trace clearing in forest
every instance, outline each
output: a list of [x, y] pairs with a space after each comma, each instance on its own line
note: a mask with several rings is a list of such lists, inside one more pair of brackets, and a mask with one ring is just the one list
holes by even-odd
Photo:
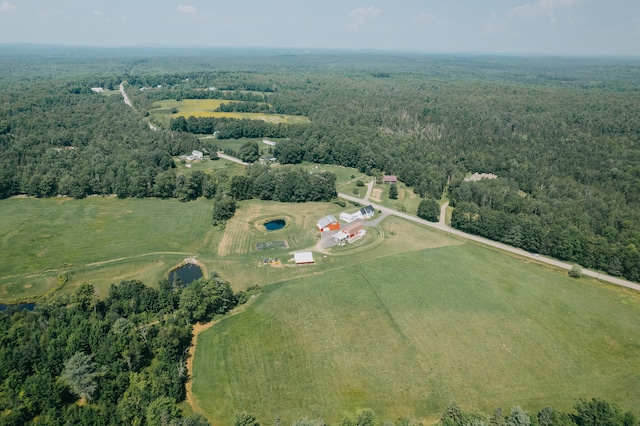
[[155, 109], [149, 111], [150, 115], [155, 116], [158, 121], [168, 124], [169, 120], [181, 116], [187, 118], [191, 116], [198, 117], [215, 117], [219, 118], [224, 117], [242, 119], [259, 120], [274, 123], [279, 123], [300, 124], [309, 122], [308, 117], [282, 114], [247, 113], [241, 112], [220, 112], [214, 111], [222, 104], [236, 103], [241, 101], [213, 99], [185, 99], [180, 101], [172, 100], [166, 100], [154, 102]]

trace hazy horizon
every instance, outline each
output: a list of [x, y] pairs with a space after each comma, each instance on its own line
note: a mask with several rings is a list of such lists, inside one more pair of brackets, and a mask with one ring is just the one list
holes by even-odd
[[490, 0], [483, 2], [468, 0], [449, 2], [410, 0], [347, 1], [329, 0], [320, 3], [303, 0], [244, 1], [221, 3], [201, 0], [173, 1], [168, 0], [127, 2], [121, 0], [82, 2], [34, 0], [0, 1], [0, 44], [28, 44], [104, 48], [187, 48], [379, 51], [416, 53], [546, 55], [557, 56], [640, 56], [640, 2], [621, 0], [606, 3], [593, 0]]

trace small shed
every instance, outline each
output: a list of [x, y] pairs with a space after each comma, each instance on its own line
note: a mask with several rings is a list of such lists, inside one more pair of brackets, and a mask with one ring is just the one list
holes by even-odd
[[397, 182], [397, 177], [394, 175], [383, 175], [383, 183], [394, 184], [398, 183]]
[[317, 227], [320, 232], [332, 231], [340, 229], [340, 225], [333, 215], [327, 215], [318, 221]]
[[314, 262], [313, 256], [312, 252], [297, 252], [299, 253], [294, 253], [294, 260], [297, 265], [313, 264]]

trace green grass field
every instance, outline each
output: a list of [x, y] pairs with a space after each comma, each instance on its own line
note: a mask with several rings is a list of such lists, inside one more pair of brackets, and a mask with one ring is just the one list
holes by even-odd
[[[149, 114], [153, 117], [154, 121], [165, 125], [169, 124], [170, 119], [180, 116], [187, 118], [191, 116], [198, 117], [225, 117], [243, 119], [260, 120], [273, 123], [290, 123], [294, 124], [309, 123], [308, 117], [282, 114], [249, 113], [231, 112], [216, 112], [215, 110], [223, 103], [227, 104], [235, 101], [215, 99], [186, 99], [179, 101], [171, 99], [154, 102], [155, 109], [150, 110]], [[175, 109], [177, 112], [171, 112]]]
[[208, 244], [214, 236], [211, 225], [212, 203], [205, 200], [182, 204], [174, 200], [142, 199], [119, 199], [99, 197], [90, 197], [83, 200], [62, 198], [42, 199], [9, 199], [0, 201], [0, 259], [0, 301], [29, 300], [55, 290], [60, 276], [67, 273], [69, 280], [63, 291], [85, 281], [95, 284], [99, 290], [105, 290], [109, 283], [125, 279], [140, 279], [152, 286], [172, 267], [188, 256], [195, 254], [208, 255], [212, 249]]
[[616, 402], [626, 410], [637, 410], [640, 393], [640, 324], [634, 320], [640, 313], [640, 295], [585, 279], [573, 280], [559, 272], [470, 244], [464, 244], [392, 254], [368, 261], [361, 258], [340, 269], [272, 285], [243, 313], [225, 320], [200, 335], [194, 361], [193, 390], [202, 409], [213, 424], [228, 424], [237, 411], [246, 410], [256, 415], [261, 423], [268, 424], [278, 415], [285, 424], [302, 417], [321, 417], [333, 424], [363, 408], [372, 407], [381, 422], [408, 414], [433, 422], [449, 402], [455, 400], [465, 409], [488, 413], [500, 405], [505, 411], [518, 404], [533, 412], [547, 405], [569, 412], [577, 398], [595, 396]]
[[[216, 270], [238, 290], [257, 284], [266, 284], [306, 274], [309, 270], [290, 268], [287, 262], [295, 250], [312, 249], [320, 240], [314, 224], [325, 214], [339, 214], [341, 207], [331, 203], [286, 204], [273, 202], [242, 201], [235, 216], [222, 231], [211, 226], [212, 201], [203, 199], [183, 204], [175, 200], [145, 199], [119, 199], [107, 197], [90, 197], [83, 200], [63, 198], [38, 199], [30, 198], [13, 198], [0, 201], [0, 260], [0, 301], [7, 303], [32, 300], [53, 292], [68, 293], [84, 282], [92, 283], [99, 292], [104, 292], [111, 283], [129, 279], [137, 279], [154, 286], [168, 271], [187, 257], [196, 256], [209, 271]], [[288, 221], [284, 230], [266, 233], [262, 225], [266, 220], [284, 218]], [[202, 169], [213, 167], [225, 169], [230, 165], [229, 173], [244, 167], [224, 160], [202, 162]], [[282, 240], [287, 242], [287, 248], [258, 251], [255, 244]], [[318, 257], [318, 269], [341, 267], [331, 258]], [[279, 258], [283, 268], [263, 267], [263, 258]], [[373, 233], [369, 243], [361, 242], [360, 247], [378, 242]], [[63, 286], [58, 286], [62, 277], [68, 278]]]
[[[368, 406], [383, 420], [394, 420], [406, 414], [433, 422], [447, 403], [455, 399], [463, 408], [489, 412], [498, 405], [507, 410], [518, 403], [532, 412], [548, 405], [568, 411], [577, 398], [597, 396], [617, 403], [624, 409], [637, 411], [640, 395], [639, 294], [588, 279], [572, 280], [560, 271], [457, 239], [396, 217], [388, 217], [378, 229], [370, 228], [366, 237], [352, 245], [321, 250], [315, 224], [320, 217], [346, 210], [333, 203], [288, 204], [245, 200], [223, 230], [211, 227], [211, 200], [182, 203], [172, 200], [90, 197], [84, 200], [15, 198], [0, 201], [0, 301], [6, 302], [30, 301], [52, 292], [67, 294], [84, 282], [92, 283], [104, 295], [110, 283], [135, 278], [153, 286], [186, 257], [195, 255], [208, 271], [217, 271], [239, 291], [257, 283], [265, 290], [242, 314], [226, 319], [200, 336], [194, 363], [193, 390], [201, 408], [214, 424], [229, 423], [236, 411], [247, 410], [257, 415], [262, 423], [271, 423], [276, 415], [287, 423], [301, 417], [322, 417], [333, 423]], [[339, 188], [348, 188], [363, 176], [350, 169], [320, 166], [337, 174]], [[298, 268], [289, 262], [293, 251], [313, 250], [316, 264]], [[263, 222], [284, 217], [288, 225], [282, 230], [266, 233]], [[290, 247], [257, 251], [256, 243], [286, 240]], [[275, 267], [262, 264], [264, 258], [280, 259]], [[224, 160], [202, 162], [226, 168]], [[61, 276], [69, 279], [59, 286]]]

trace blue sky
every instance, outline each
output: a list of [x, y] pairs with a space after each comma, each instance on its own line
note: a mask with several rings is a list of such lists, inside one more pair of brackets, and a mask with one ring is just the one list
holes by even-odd
[[312, 0], [108, 0], [87, 1], [83, 0], [0, 0], [0, 43], [36, 43], [74, 45], [115, 46], [166, 45], [170, 46], [273, 47], [302, 49], [331, 48], [460, 53], [512, 53], [594, 55], [640, 55], [640, 0]]

